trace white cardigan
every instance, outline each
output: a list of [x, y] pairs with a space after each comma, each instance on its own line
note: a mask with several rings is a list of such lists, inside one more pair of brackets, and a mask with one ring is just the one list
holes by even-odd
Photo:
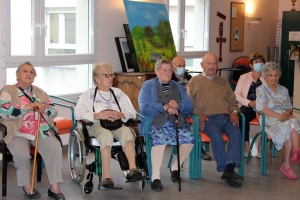
[[[237, 85], [234, 92], [236, 96], [236, 100], [238, 101], [239, 107], [244, 106], [248, 107], [248, 105], [250, 101], [247, 97], [251, 83], [254, 81], [252, 76], [252, 72], [248, 72], [248, 73], [241, 75], [237, 83]], [[262, 76], [259, 78], [262, 83], [265, 83], [265, 80]]]

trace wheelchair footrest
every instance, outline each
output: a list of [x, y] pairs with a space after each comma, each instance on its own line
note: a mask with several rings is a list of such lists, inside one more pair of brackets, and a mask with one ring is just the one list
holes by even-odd
[[107, 188], [104, 187], [99, 185], [98, 188], [98, 190], [122, 190], [122, 187], [119, 187]]
[[127, 176], [126, 180], [127, 179], [126, 183], [129, 182], [133, 182], [147, 179], [147, 176], [143, 176], [137, 179], [131, 179], [128, 174]]

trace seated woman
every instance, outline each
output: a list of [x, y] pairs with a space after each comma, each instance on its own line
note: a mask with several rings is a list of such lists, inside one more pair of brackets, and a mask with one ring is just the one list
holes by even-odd
[[[1, 105], [0, 110], [0, 122], [4, 124], [7, 128], [7, 135], [4, 140], [13, 157], [14, 165], [17, 172], [17, 180], [18, 186], [22, 186], [24, 191], [27, 196], [36, 199], [42, 195], [34, 188], [31, 195], [30, 193], [30, 145], [33, 146], [35, 142], [38, 126], [39, 125], [39, 132], [38, 151], [42, 157], [45, 164], [50, 185], [48, 192], [48, 196], [52, 197], [58, 200], [63, 200], [65, 199], [64, 195], [60, 191], [58, 183], [63, 182], [62, 173], [62, 147], [53, 130], [57, 131], [53, 123], [53, 119], [57, 114], [54, 106], [51, 102], [46, 92], [36, 86], [32, 85], [37, 74], [32, 64], [28, 62], [25, 62], [18, 67], [16, 71], [17, 83], [13, 85], [7, 85], [2, 88], [0, 96], [0, 101]], [[38, 111], [41, 116], [40, 120], [40, 124], [37, 123], [36, 115], [33, 108], [38, 108]]]
[[[189, 128], [186, 118], [186, 116], [192, 114], [193, 110], [193, 106], [187, 94], [181, 84], [171, 80], [172, 72], [172, 66], [171, 62], [165, 59], [159, 59], [155, 66], [155, 72], [157, 76], [155, 79], [149, 80], [144, 82], [139, 94], [138, 101], [141, 113], [149, 119], [150, 129], [150, 136], [153, 141], [152, 145], [153, 145], [151, 154], [152, 166], [151, 188], [154, 190], [162, 190], [163, 188], [160, 179], [160, 169], [163, 157], [163, 155], [166, 145], [176, 145], [176, 132], [174, 124], [176, 114], [178, 117], [178, 125], [180, 149], [180, 166], [189, 154], [193, 147], [194, 142], [194, 138]], [[171, 173], [171, 180], [176, 183], [179, 179], [177, 159], [170, 169]], [[145, 133], [145, 121], [141, 118], [142, 122], [139, 126], [139, 131], [143, 136]]]
[[[240, 112], [244, 114], [245, 118], [245, 141], [244, 156], [247, 158], [250, 145], [249, 140], [250, 125], [250, 121], [256, 117], [256, 113], [253, 109], [256, 105], [256, 88], [265, 83], [264, 79], [261, 75], [261, 71], [263, 66], [265, 62], [265, 59], [262, 54], [258, 53], [252, 53], [249, 58], [249, 66], [251, 67], [252, 71], [248, 73], [241, 75], [238, 81], [235, 91], [236, 98], [238, 102], [240, 108]], [[240, 130], [242, 127], [242, 120], [240, 120], [240, 126], [239, 124]], [[260, 158], [260, 153], [256, 156]]]
[[100, 120], [107, 120], [112, 122], [120, 119], [126, 123], [128, 119], [136, 117], [136, 112], [128, 96], [120, 89], [112, 87], [113, 79], [115, 76], [111, 66], [107, 63], [102, 63], [95, 66], [92, 73], [94, 84], [95, 82], [96, 87], [90, 88], [81, 95], [75, 108], [75, 120], [85, 120], [94, 122], [93, 126], [87, 128], [90, 136], [94, 136], [100, 145], [103, 175], [103, 187], [110, 188], [114, 188], [114, 183], [111, 177], [110, 170], [111, 148], [114, 138], [118, 140], [122, 146], [129, 163], [130, 171], [130, 175], [132, 179], [140, 179], [142, 176], [141, 172], [137, 169], [135, 161], [135, 156], [134, 137], [129, 127], [123, 125], [119, 128], [115, 130], [108, 130], [100, 125]]
[[262, 70], [262, 76], [265, 78], [266, 82], [257, 88], [256, 92], [257, 96], [256, 101], [256, 109], [266, 115], [265, 122], [265, 129], [267, 134], [271, 137], [275, 146], [279, 151], [285, 144], [284, 163], [280, 169], [283, 174], [289, 179], [295, 180], [297, 177], [293, 170], [291, 166], [291, 162], [296, 165], [300, 162], [299, 133], [300, 135], [300, 122], [292, 114], [292, 106], [288, 92], [286, 88], [278, 84], [281, 74], [281, 70], [280, 66], [276, 63], [272, 62], [267, 62]]

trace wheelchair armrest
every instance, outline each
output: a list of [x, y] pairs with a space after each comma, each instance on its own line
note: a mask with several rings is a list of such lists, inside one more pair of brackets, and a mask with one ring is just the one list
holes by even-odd
[[82, 125], [83, 126], [92, 126], [94, 123], [90, 121], [83, 120], [79, 120], [79, 121]]
[[137, 119], [133, 118], [130, 118], [125, 124], [126, 126], [135, 125], [141, 123], [141, 121]]

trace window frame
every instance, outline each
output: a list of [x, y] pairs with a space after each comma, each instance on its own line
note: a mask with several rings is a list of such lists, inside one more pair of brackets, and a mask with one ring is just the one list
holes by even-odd
[[89, 9], [89, 32], [94, 34], [90, 37], [89, 53], [88, 54], [56, 55], [45, 55], [45, 45], [46, 35], [47, 29], [42, 29], [40, 37], [38, 33], [39, 31], [36, 26], [38, 22], [41, 26], [45, 24], [45, 4], [44, 0], [39, 1], [31, 0], [32, 6], [32, 24], [35, 24], [32, 27], [33, 37], [32, 35], [33, 49], [33, 55], [25, 56], [11, 56], [11, 27], [10, 8], [11, 4], [9, 0], [4, 0], [4, 27], [3, 33], [5, 38], [4, 39], [5, 44], [4, 53], [4, 63], [6, 68], [16, 67], [18, 64], [28, 60], [34, 64], [42, 67], [45, 66], [49, 66], [82, 64], [86, 64], [95, 63], [97, 59], [98, 50], [97, 46], [98, 42], [96, 33], [97, 34], [98, 30], [96, 21], [97, 15], [98, 1], [94, 0], [90, 0]]
[[[205, 54], [209, 52], [209, 37], [210, 19], [209, 21], [210, 13], [210, 0], [203, 0], [207, 3], [205, 9], [204, 17], [206, 17], [206, 20], [204, 20], [204, 26], [206, 26], [207, 32], [203, 32], [203, 37], [206, 37], [202, 40], [207, 43], [206, 44], [208, 48], [206, 51], [185, 51], [184, 48], [184, 39], [185, 19], [185, 8], [186, 0], [177, 0], [178, 4], [178, 19], [179, 19], [178, 23], [178, 27], [177, 34], [181, 37], [178, 37], [178, 42], [179, 47], [177, 53], [178, 56], [181, 56], [185, 58], [202, 58]], [[169, 6], [170, 0], [165, 0], [168, 12], [169, 12]], [[174, 38], [174, 33], [173, 36], [174, 40], [177, 39], [177, 38]]]

